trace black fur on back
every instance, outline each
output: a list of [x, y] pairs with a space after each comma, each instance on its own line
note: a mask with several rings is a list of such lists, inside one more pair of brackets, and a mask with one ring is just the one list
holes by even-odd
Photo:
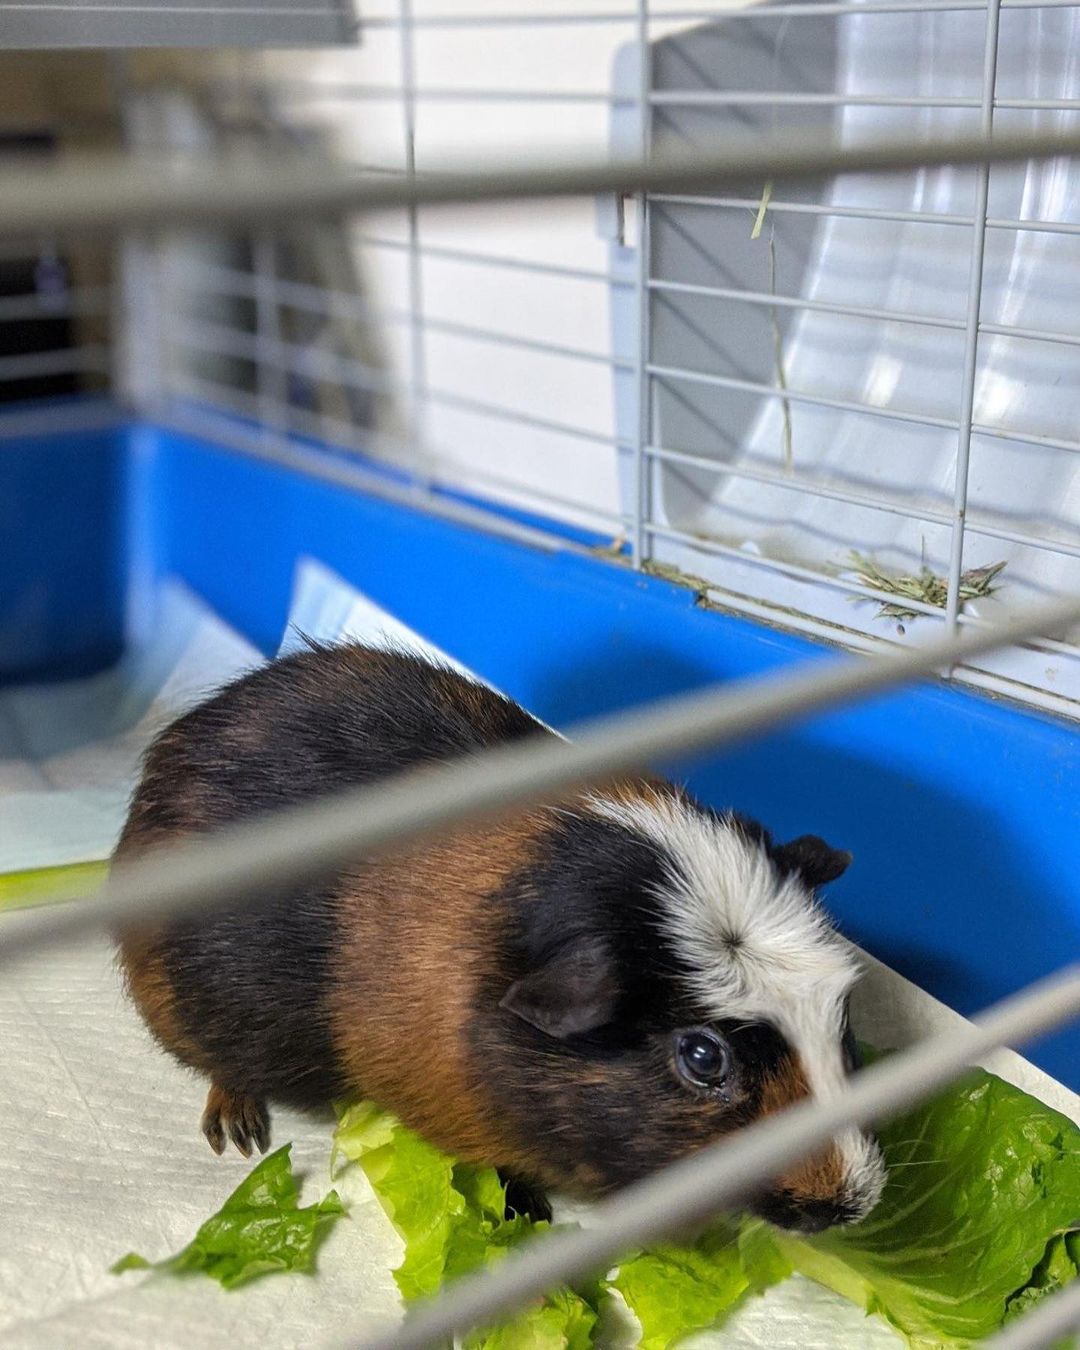
[[[550, 733], [512, 701], [429, 661], [403, 652], [309, 643], [308, 648], [247, 674], [169, 727], [150, 749], [119, 852], [210, 829], [422, 765], [524, 737]], [[327, 1027], [328, 970], [337, 935], [337, 884], [331, 883], [288, 892], [259, 908], [167, 925], [156, 944], [173, 988], [179, 1022], [214, 1067], [214, 1078], [229, 1089], [307, 1107], [322, 1105], [343, 1092]]]

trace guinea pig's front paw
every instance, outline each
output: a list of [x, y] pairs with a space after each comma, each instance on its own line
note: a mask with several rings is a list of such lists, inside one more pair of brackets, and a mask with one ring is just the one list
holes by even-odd
[[247, 1094], [233, 1092], [215, 1083], [211, 1085], [201, 1123], [201, 1128], [214, 1152], [219, 1155], [223, 1153], [227, 1136], [244, 1157], [250, 1157], [253, 1143], [264, 1154], [270, 1142], [270, 1120], [265, 1102]]
[[506, 1218], [511, 1219], [518, 1214], [533, 1221], [552, 1221], [552, 1211], [545, 1193], [540, 1187], [528, 1179], [506, 1173], [500, 1169], [499, 1177], [506, 1189]]

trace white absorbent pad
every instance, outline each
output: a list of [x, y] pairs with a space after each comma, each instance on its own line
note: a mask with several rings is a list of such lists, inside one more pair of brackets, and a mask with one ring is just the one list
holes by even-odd
[[[253, 1166], [234, 1153], [215, 1158], [198, 1129], [206, 1085], [158, 1051], [122, 996], [108, 945], [101, 939], [5, 968], [0, 984], [0, 1184], [5, 1231], [0, 1247], [0, 1345], [21, 1350], [51, 1350], [55, 1347], [185, 1350], [219, 1346], [265, 1350], [343, 1344], [395, 1322], [401, 1311], [391, 1272], [401, 1257], [401, 1244], [357, 1168], [337, 1181], [350, 1213], [329, 1229], [313, 1274], [276, 1275], [227, 1293], [204, 1276], [110, 1275], [108, 1265], [131, 1249], [157, 1260], [182, 1248]], [[796, 1276], [739, 1308], [722, 1329], [693, 1338], [688, 1346], [749, 1350], [877, 1350], [902, 1344], [896, 1333], [831, 1293]], [[426, 645], [319, 565], [307, 564], [299, 572], [292, 621], [310, 636]], [[886, 1047], [953, 1025], [957, 1016], [873, 962], [855, 1021], [861, 1035]], [[273, 1146], [292, 1141], [294, 1164], [304, 1176], [302, 1204], [327, 1191], [331, 1124], [278, 1109], [273, 1116]], [[188, 694], [218, 683], [229, 660], [239, 669], [253, 660], [250, 650], [203, 615], [176, 651], [192, 653], [199, 625], [222, 660], [203, 676], [191, 666], [171, 686]], [[990, 1065], [1080, 1120], [1080, 1102], [1012, 1054]], [[154, 700], [144, 696], [135, 720], [108, 741], [116, 756], [109, 792], [122, 771], [130, 775]], [[632, 1335], [615, 1328], [612, 1345], [632, 1345]], [[0, 925], [18, 925], [19, 914], [0, 915]]]
[[108, 858], [119, 834], [144, 750], [157, 732], [224, 682], [261, 662], [260, 653], [181, 584], [164, 584], [153, 639], [130, 650], [114, 668], [90, 678], [53, 685], [17, 687], [0, 692], [0, 874]]

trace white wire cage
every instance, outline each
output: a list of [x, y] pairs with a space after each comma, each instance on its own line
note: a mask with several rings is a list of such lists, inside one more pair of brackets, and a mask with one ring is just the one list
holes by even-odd
[[[1071, 164], [1032, 162], [1015, 169], [935, 170], [813, 183], [775, 196], [756, 178], [721, 197], [656, 194], [538, 210], [532, 203], [447, 213], [425, 208], [349, 227], [350, 251], [328, 230], [316, 270], [297, 265], [298, 228], [269, 225], [238, 237], [133, 234], [125, 244], [119, 288], [35, 285], [10, 299], [10, 316], [97, 313], [121, 300], [114, 344], [78, 335], [1, 375], [116, 372], [117, 384], [154, 418], [274, 457], [309, 436], [408, 474], [411, 499], [438, 513], [451, 509], [446, 490], [467, 494], [475, 518], [499, 532], [568, 541], [628, 564], [689, 578], [705, 600], [858, 648], [914, 640], [995, 617], [990, 598], [962, 607], [961, 574], [1004, 558], [1003, 600], [1076, 591], [1076, 504], [1065, 368], [1030, 352], [1069, 352], [1080, 332], [1070, 330]], [[356, 52], [323, 54], [308, 71], [270, 56], [207, 91], [220, 128], [258, 116], [281, 137], [316, 128], [361, 167], [414, 179], [438, 167], [446, 145], [495, 146], [531, 138], [547, 147], [708, 148], [736, 130], [782, 135], [808, 126], [827, 138], [987, 129], [997, 108], [1038, 129], [1070, 123], [1069, 6], [889, 3], [781, 5], [727, 13], [667, 9], [461, 13], [418, 7], [365, 15], [366, 44]], [[999, 693], [1076, 716], [1076, 645], [1064, 634], [965, 661], [957, 676]], [[176, 94], [129, 92], [129, 133], [137, 148], [205, 149], [206, 126]], [[928, 567], [944, 581], [943, 605], [873, 587], [853, 576], [852, 549], [877, 561], [886, 576]], [[1009, 49], [1023, 53], [1032, 83], [995, 76], [999, 23], [1023, 25]], [[35, 240], [31, 255], [45, 277], [63, 247]]]
[[[212, 264], [179, 248], [154, 284], [167, 294], [158, 351], [138, 343], [157, 409], [224, 408], [284, 434], [312, 434], [415, 472], [420, 487], [462, 489], [594, 533], [616, 559], [690, 579], [705, 600], [857, 648], [923, 640], [939, 627], [990, 620], [1002, 605], [1065, 592], [1080, 580], [1071, 354], [1080, 342], [1070, 290], [1080, 229], [1070, 164], [1034, 162], [985, 171], [946, 168], [818, 181], [778, 196], [760, 179], [724, 196], [653, 194], [636, 204], [602, 199], [542, 213], [530, 206], [455, 214], [423, 210], [352, 232], [363, 289], [297, 281], [283, 258], [289, 241], [265, 230], [240, 263]], [[746, 131], [776, 137], [797, 128], [853, 144], [872, 136], [1070, 128], [1080, 107], [1072, 52], [1075, 9], [1059, 4], [780, 4], [711, 12], [650, 6], [538, 13], [528, 6], [459, 14], [440, 5], [365, 14], [360, 49], [325, 53], [304, 68], [271, 56], [214, 97], [224, 110], [254, 103], [293, 136], [315, 129], [358, 167], [408, 175], [438, 170], [449, 148], [529, 142], [566, 148], [711, 147]], [[1077, 635], [1063, 634], [956, 674], [995, 693], [1075, 717], [1080, 696]], [[311, 383], [338, 390], [334, 414], [312, 410]]]

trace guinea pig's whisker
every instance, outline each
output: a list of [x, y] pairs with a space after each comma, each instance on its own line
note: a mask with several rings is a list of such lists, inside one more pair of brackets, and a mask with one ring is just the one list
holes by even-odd
[[925, 1129], [919, 1136], [912, 1139], [890, 1142], [886, 1150], [886, 1157], [887, 1159], [892, 1150], [901, 1148], [908, 1147], [909, 1151], [906, 1157], [910, 1160], [919, 1148], [927, 1142], [925, 1136]]

